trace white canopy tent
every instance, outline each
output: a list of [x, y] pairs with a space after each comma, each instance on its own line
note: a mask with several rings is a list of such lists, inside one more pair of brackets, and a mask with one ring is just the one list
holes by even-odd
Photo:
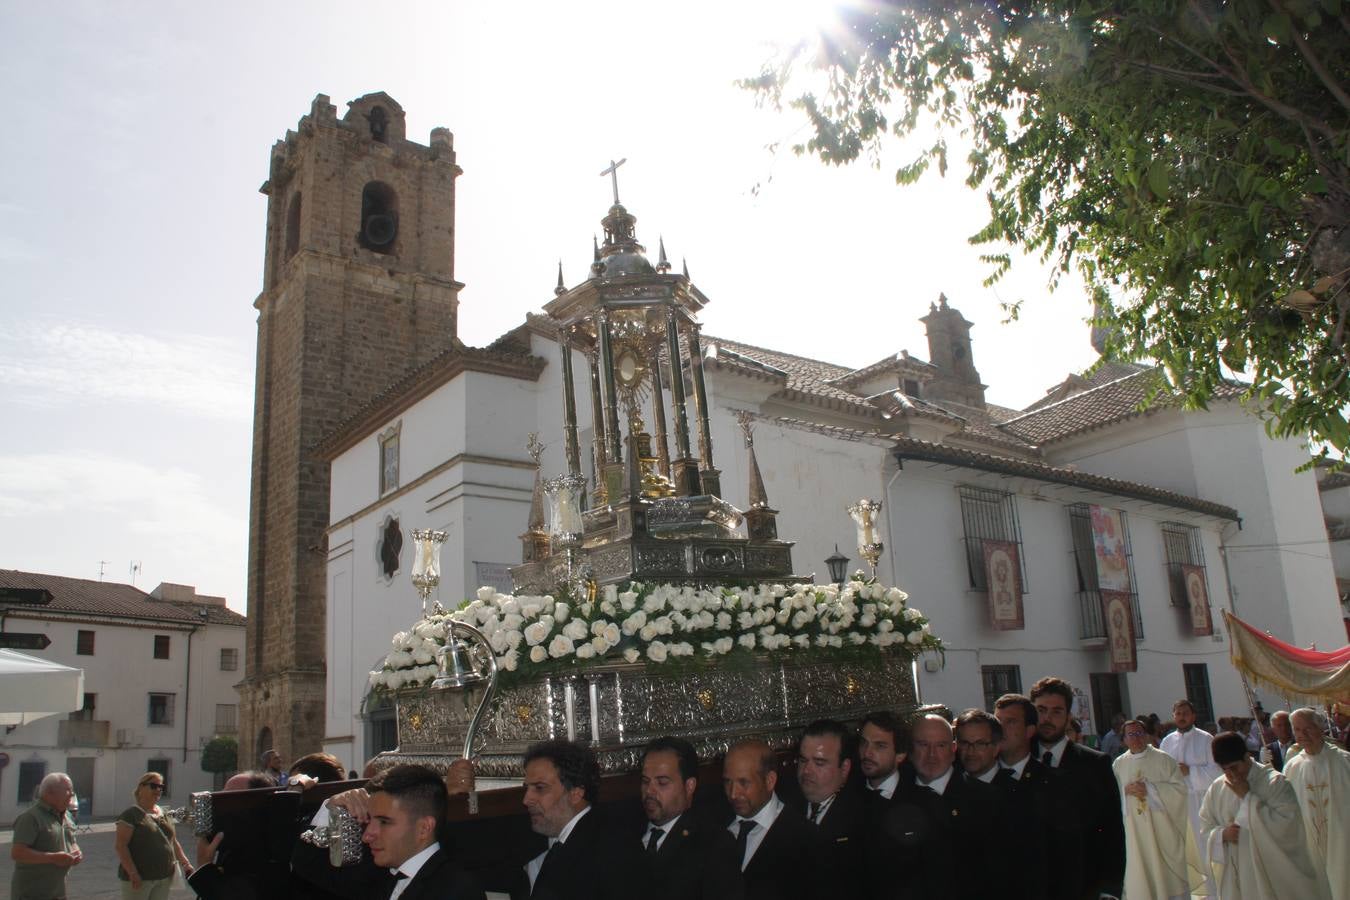
[[83, 708], [84, 671], [7, 649], [0, 649], [0, 725], [22, 725], [43, 717], [71, 712]]

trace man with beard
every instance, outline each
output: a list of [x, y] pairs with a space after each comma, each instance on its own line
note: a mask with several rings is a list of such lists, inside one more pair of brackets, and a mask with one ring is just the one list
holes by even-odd
[[859, 892], [864, 880], [864, 797], [859, 789], [848, 783], [852, 765], [848, 732], [844, 725], [834, 720], [818, 720], [807, 726], [799, 742], [797, 769], [798, 782], [806, 803], [805, 816], [816, 828], [823, 855], [822, 864], [830, 871], [834, 889], [849, 896]]
[[1302, 900], [1324, 900], [1329, 897], [1324, 875], [1315, 868], [1308, 854], [1299, 806], [1293, 788], [1279, 772], [1249, 759], [1245, 737], [1230, 731], [1214, 736], [1211, 745], [1212, 757], [1223, 773], [1207, 790], [1200, 811], [1202, 838], [1201, 853], [1212, 871], [1219, 900], [1279, 900], [1293, 897]]
[[649, 897], [659, 900], [741, 900], [743, 891], [735, 841], [727, 831], [701, 819], [690, 810], [698, 785], [698, 760], [694, 748], [685, 740], [673, 737], [661, 737], [649, 743], [644, 751], [641, 772], [641, 801], [647, 821], [641, 840], [643, 861], [648, 873]]
[[747, 900], [807, 900], [816, 896], [815, 882], [818, 878], [819, 844], [816, 831], [806, 818], [787, 809], [775, 792], [777, 781], [777, 757], [768, 744], [760, 740], [746, 740], [734, 744], [727, 753], [723, 765], [723, 790], [735, 815], [726, 828], [735, 839]]
[[1121, 898], [1125, 861], [1124, 832], [1118, 788], [1107, 756], [1082, 744], [1069, 741], [1066, 734], [1073, 698], [1072, 685], [1058, 677], [1045, 677], [1036, 682], [1029, 693], [1037, 714], [1037, 756], [1062, 782], [1061, 787], [1074, 806], [1082, 833], [1082, 872], [1074, 896], [1093, 899], [1100, 897]]
[[899, 768], [905, 761], [910, 750], [908, 729], [891, 713], [884, 711], [870, 713], [863, 719], [859, 732], [859, 768], [865, 780], [866, 789], [879, 795], [882, 799], [889, 800], [893, 797], [900, 780]]
[[1057, 779], [1031, 753], [1038, 722], [1036, 710], [1029, 698], [1020, 694], [1005, 694], [995, 701], [995, 718], [999, 721], [1003, 735], [999, 757], [999, 772], [993, 783], [1009, 800], [1011, 825], [1021, 836], [1023, 844], [1018, 853], [1020, 864], [1013, 875], [1015, 895], [1032, 899], [1077, 900], [1081, 880], [1081, 831], [1078, 827], [1076, 808], [1069, 798], [1063, 797]]
[[[1188, 790], [1188, 817], [1197, 846], [1202, 846], [1199, 813], [1201, 803], [1209, 788], [1222, 774], [1214, 762], [1210, 747], [1213, 736], [1195, 725], [1196, 716], [1194, 707], [1189, 700], [1180, 699], [1173, 706], [1173, 719], [1177, 729], [1163, 739], [1160, 749], [1176, 760]], [[1204, 893], [1212, 895], [1215, 888], [1207, 868]]]

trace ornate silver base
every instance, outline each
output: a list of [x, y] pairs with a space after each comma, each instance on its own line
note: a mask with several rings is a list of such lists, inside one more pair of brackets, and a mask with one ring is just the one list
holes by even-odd
[[[818, 717], [855, 720], [874, 710], [887, 709], [906, 714], [918, 705], [911, 660], [900, 654], [887, 654], [877, 666], [858, 664], [800, 664], [762, 657], [747, 668], [722, 668], [678, 675], [621, 663], [599, 665], [573, 676], [553, 676], [503, 691], [483, 720], [474, 754], [475, 771], [482, 777], [515, 779], [523, 775], [522, 757], [529, 744], [545, 739], [564, 738], [588, 742], [597, 754], [603, 775], [635, 771], [644, 745], [655, 737], [671, 734], [689, 739], [703, 758], [721, 755], [733, 741], [750, 736], [763, 738], [778, 750], [795, 745], [802, 727]], [[404, 691], [397, 696], [399, 749], [377, 757], [377, 768], [403, 763], [420, 763], [444, 772], [459, 755], [478, 696], [476, 691], [417, 691]]]

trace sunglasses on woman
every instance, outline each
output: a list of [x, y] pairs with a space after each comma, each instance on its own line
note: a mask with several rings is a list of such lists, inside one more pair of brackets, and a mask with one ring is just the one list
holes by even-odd
[[149, 788], [160, 793], [165, 789], [165, 785], [161, 783], [141, 783], [141, 787]]

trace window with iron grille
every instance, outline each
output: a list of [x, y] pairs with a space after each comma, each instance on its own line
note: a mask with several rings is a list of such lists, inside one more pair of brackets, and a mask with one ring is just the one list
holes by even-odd
[[228, 735], [237, 733], [237, 704], [216, 704], [215, 735]]
[[1189, 601], [1182, 566], [1187, 565], [1204, 568], [1203, 549], [1198, 528], [1178, 523], [1163, 523], [1160, 528], [1163, 540], [1170, 596], [1172, 606], [1189, 607]]
[[1022, 593], [1027, 594], [1029, 587], [1014, 496], [1010, 493], [978, 487], [958, 486], [960, 501], [970, 589], [980, 591], [988, 590], [984, 562], [983, 541], [998, 541], [1016, 544]]
[[173, 724], [174, 706], [174, 694], [158, 693], [150, 693], [149, 697], [148, 712], [148, 724], [153, 726], [158, 725], [168, 726]]
[[77, 640], [76, 655], [95, 655], [95, 632], [92, 630], [77, 630]]
[[223, 671], [235, 671], [238, 667], [238, 656], [239, 652], [238, 648], [221, 648], [220, 653], [219, 668]]
[[1007, 693], [1022, 693], [1022, 685], [1020, 675], [1020, 667], [1015, 665], [989, 665], [981, 667], [985, 711], [993, 713], [996, 699]]
[[[1102, 611], [1096, 553], [1093, 538], [1090, 508], [1089, 504], [1076, 504], [1068, 507], [1073, 546], [1072, 554], [1077, 580], [1080, 615], [1080, 639], [1087, 640], [1107, 637]], [[1143, 640], [1142, 616], [1137, 592], [1127, 512], [1119, 511], [1130, 586], [1130, 597], [1133, 614], [1136, 641]]]
[[1203, 662], [1195, 664], [1183, 664], [1183, 673], [1186, 697], [1195, 709], [1197, 724], [1214, 722], [1214, 716], [1207, 667]]

